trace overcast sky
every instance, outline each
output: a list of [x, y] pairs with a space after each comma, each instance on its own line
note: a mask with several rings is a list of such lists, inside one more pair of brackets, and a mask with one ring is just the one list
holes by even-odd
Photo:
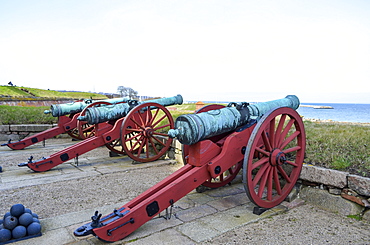
[[254, 0], [184, 0], [180, 1], [170, 0], [145, 1], [141, 0], [0, 0], [0, 86], [12, 81], [14, 85], [57, 90], [74, 90], [115, 93], [118, 86], [131, 87], [141, 95], [154, 96], [173, 96], [180, 93], [187, 100], [248, 101], [264, 101], [281, 98], [289, 94], [295, 94], [304, 102], [331, 102], [370, 103], [370, 1], [366, 0]]

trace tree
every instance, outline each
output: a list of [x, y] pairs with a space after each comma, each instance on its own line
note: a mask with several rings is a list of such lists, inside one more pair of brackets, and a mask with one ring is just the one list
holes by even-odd
[[118, 86], [117, 91], [120, 95], [122, 97], [129, 97], [129, 99], [136, 99], [138, 94], [138, 92], [129, 87], [122, 86]]

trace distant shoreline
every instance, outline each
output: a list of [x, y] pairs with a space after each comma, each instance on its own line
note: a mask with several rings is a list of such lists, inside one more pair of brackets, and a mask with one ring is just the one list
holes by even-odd
[[316, 105], [300, 105], [300, 107], [308, 107], [316, 109], [335, 109], [331, 106]]

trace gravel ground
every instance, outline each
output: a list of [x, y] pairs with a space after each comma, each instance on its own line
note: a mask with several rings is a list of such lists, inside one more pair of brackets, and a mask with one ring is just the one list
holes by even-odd
[[279, 215], [262, 220], [256, 223], [250, 224], [228, 232], [212, 240], [201, 244], [290, 244], [294, 245], [299, 244], [370, 244], [370, 224], [345, 217], [319, 209], [312, 205], [306, 204]]

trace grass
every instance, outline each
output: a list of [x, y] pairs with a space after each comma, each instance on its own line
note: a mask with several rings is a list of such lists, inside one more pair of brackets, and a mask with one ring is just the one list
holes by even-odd
[[57, 122], [57, 118], [52, 117], [51, 114], [44, 114], [43, 111], [51, 108], [47, 107], [28, 107], [16, 106], [0, 105], [0, 125], [15, 124], [51, 124]]
[[366, 176], [370, 177], [370, 126], [363, 124], [353, 125], [355, 124], [339, 123], [322, 123], [305, 121], [306, 138], [307, 146], [305, 160], [307, 163], [333, 169], [348, 171], [362, 176]]
[[11, 97], [12, 98], [33, 98], [37, 97], [44, 98], [54, 98], [52, 99], [58, 98], [81, 99], [81, 98], [88, 99], [90, 98], [95, 99], [108, 99], [105, 95], [93, 93], [85, 92], [62, 92], [51, 90], [45, 90], [41, 89], [24, 87], [8, 86], [0, 86], [0, 98], [7, 98]]
[[[307, 144], [305, 158], [306, 163], [327, 168], [345, 171], [362, 176], [370, 177], [370, 126], [366, 124], [331, 123], [304, 121], [306, 134], [306, 142]], [[57, 123], [57, 118], [52, 117], [50, 114], [46, 115], [42, 112], [49, 107], [24, 107], [0, 105], [0, 124], [30, 124], [34, 123], [43, 124]], [[175, 110], [170, 110], [174, 120], [180, 115], [195, 112], [195, 104], [184, 104], [182, 105], [170, 106], [178, 108]]]

